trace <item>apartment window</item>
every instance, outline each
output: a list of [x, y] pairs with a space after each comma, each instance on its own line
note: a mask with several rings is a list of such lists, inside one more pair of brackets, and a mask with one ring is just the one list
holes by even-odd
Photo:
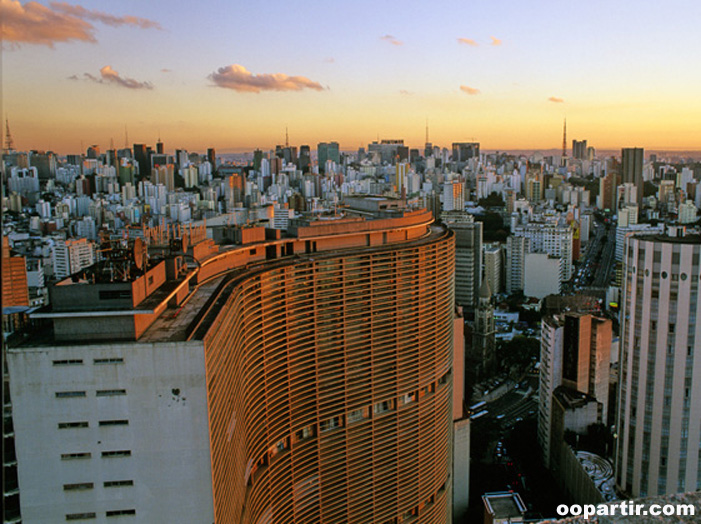
[[374, 413], [380, 415], [378, 414], [383, 414], [395, 409], [395, 403], [394, 399], [389, 399], [376, 403], [374, 406]]
[[269, 448], [269, 454], [271, 458], [284, 451], [290, 449], [290, 442], [289, 437], [285, 437]]
[[100, 358], [98, 359], [94, 359], [93, 361], [94, 365], [116, 364], [120, 364], [125, 362], [123, 358]]
[[101, 453], [102, 458], [121, 457], [126, 457], [131, 456], [131, 451], [129, 450], [117, 450], [113, 451], [105, 451]]
[[82, 513], [66, 514], [66, 520], [69, 521], [76, 520], [95, 519], [96, 517], [96, 513], [92, 512], [88, 512], [86, 513]]
[[93, 489], [93, 483], [77, 483], [73, 484], [64, 484], [62, 488], [66, 491], [73, 491], [88, 490]]
[[124, 509], [122, 510], [115, 510], [107, 511], [106, 513], [106, 517], [113, 517], [127, 515], [135, 515], [137, 510], [133, 509]]
[[130, 421], [126, 420], [102, 420], [104, 421], [99, 421], [99, 426], [113, 426], [128, 425]]
[[438, 383], [438, 385], [443, 385], [447, 383], [448, 382], [448, 378], [450, 374], [450, 370], [443, 375], [443, 376], [439, 378]]
[[296, 431], [294, 435], [294, 442], [298, 442], [315, 436], [316, 430], [315, 425], [308, 425]]
[[72, 398], [83, 397], [87, 396], [85, 391], [63, 391], [61, 392], [56, 392], [55, 395], [56, 398]]
[[84, 360], [80, 359], [68, 359], [66, 360], [54, 360], [53, 363], [54, 366], [63, 366], [78, 365], [82, 365]]
[[64, 460], [68, 460], [87, 459], [91, 458], [91, 453], [89, 452], [82, 452], [78, 453], [73, 453], [61, 454], [61, 459]]
[[422, 398], [427, 395], [435, 392], [435, 383], [431, 383], [423, 388], [419, 391], [419, 398]]
[[406, 405], [415, 402], [417, 399], [417, 393], [415, 392], [412, 392], [405, 394], [400, 397], [400, 404], [402, 405]]
[[86, 421], [81, 421], [79, 422], [62, 422], [58, 423], [58, 429], [84, 428], [85, 428], [89, 427], [89, 423]]
[[399, 521], [404, 522], [409, 521], [415, 519], [418, 515], [418, 508], [414, 508], [410, 510], [405, 512], [404, 512]]
[[124, 389], [115, 389], [111, 390], [100, 390], [96, 391], [96, 396], [100, 397], [105, 396], [117, 396], [126, 395], [126, 390]]
[[330, 418], [320, 422], [320, 428], [322, 432], [330, 431], [338, 428], [343, 427], [343, 415], [338, 416]]
[[347, 419], [349, 424], [350, 424], [371, 418], [370, 417], [370, 409], [366, 407], [360, 409], [349, 411]]
[[118, 480], [116, 481], [106, 481], [102, 484], [105, 488], [112, 487], [120, 487], [133, 486], [135, 481], [131, 480]]

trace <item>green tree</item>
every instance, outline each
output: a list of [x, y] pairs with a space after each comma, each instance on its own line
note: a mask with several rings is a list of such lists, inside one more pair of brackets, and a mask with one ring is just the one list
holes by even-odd
[[538, 360], [540, 353], [540, 343], [537, 338], [522, 336], [515, 336], [513, 339], [501, 342], [498, 348], [498, 357], [506, 369], [516, 368], [523, 369], [527, 367], [533, 360]]
[[489, 196], [485, 198], [479, 199], [478, 205], [486, 208], [491, 207], [504, 207], [505, 203], [502, 197], [496, 192], [492, 192]]

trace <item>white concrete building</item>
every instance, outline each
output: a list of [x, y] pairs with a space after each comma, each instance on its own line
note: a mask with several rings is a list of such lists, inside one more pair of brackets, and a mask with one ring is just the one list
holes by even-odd
[[617, 209], [623, 206], [632, 205], [637, 205], [638, 201], [637, 196], [638, 189], [634, 183], [627, 182], [622, 184], [617, 187]]
[[502, 250], [499, 244], [495, 245], [486, 246], [483, 253], [484, 269], [484, 277], [489, 284], [489, 287], [493, 295], [501, 293], [503, 289], [502, 280]]
[[204, 348], [202, 341], [189, 342], [142, 344], [98, 344], [59, 347], [21, 348], [7, 352], [17, 459], [22, 466], [18, 469], [23, 522], [57, 523], [72, 520], [96, 519], [102, 523], [120, 515], [134, 522], [214, 522], [205, 379]]
[[272, 228], [276, 229], [285, 230], [288, 228], [290, 219], [294, 219], [294, 210], [290, 209], [286, 205], [283, 207], [279, 206], [275, 206], [273, 210], [273, 215]]
[[564, 326], [559, 320], [553, 317], [545, 317], [541, 323], [541, 343], [539, 377], [538, 432], [538, 438], [547, 466], [549, 465], [550, 449], [550, 434], [552, 407], [552, 395], [554, 391], [562, 382], [562, 352], [558, 349], [562, 347], [562, 342], [564, 331]]
[[84, 268], [92, 265], [95, 261], [93, 243], [85, 238], [79, 239], [59, 240], [55, 243], [52, 254], [53, 270], [53, 274], [55, 278], [60, 279], [73, 274]]
[[697, 218], [697, 208], [691, 200], [687, 200], [687, 201], [679, 205], [678, 216], [678, 220], [680, 224], [690, 224], [696, 222]]
[[698, 309], [701, 274], [701, 234], [683, 236], [683, 228], [671, 228], [669, 235], [638, 234], [627, 237], [623, 269], [619, 376], [620, 384], [618, 404], [617, 443], [615, 466], [617, 486], [634, 497], [641, 497], [691, 491], [701, 489], [701, 362], [701, 314]]
[[560, 293], [560, 284], [562, 280], [563, 266], [563, 262], [561, 258], [552, 256], [545, 253], [530, 253], [525, 256], [524, 294], [529, 297], [533, 297], [541, 299], [548, 295]]
[[662, 224], [654, 227], [649, 224], [634, 224], [636, 225], [618, 226], [616, 230], [616, 244], [615, 257], [618, 262], [623, 261], [624, 250], [627, 236], [634, 234], [641, 233], [658, 234], [663, 232], [664, 228]]
[[445, 183], [443, 187], [443, 211], [464, 211], [464, 184], [458, 180], [453, 180]]
[[637, 204], [629, 205], [622, 207], [618, 210], [617, 219], [617, 223], [619, 227], [626, 227], [638, 224], [638, 220], [639, 210]]
[[543, 252], [555, 257], [559, 257], [563, 259], [563, 267], [564, 271], [561, 275], [562, 281], [570, 280], [572, 273], [572, 256], [573, 230], [568, 226], [564, 226], [551, 223], [530, 223], [524, 226], [517, 226], [512, 233], [515, 236], [523, 236], [529, 239], [529, 246], [530, 252], [534, 253]]

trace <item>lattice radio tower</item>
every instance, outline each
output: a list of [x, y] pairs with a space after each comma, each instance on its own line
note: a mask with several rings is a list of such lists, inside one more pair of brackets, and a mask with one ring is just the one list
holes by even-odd
[[9, 152], [14, 151], [14, 143], [10, 130], [9, 126], [9, 122], [6, 118], [6, 127], [5, 140], [4, 147], [6, 152]]
[[567, 148], [566, 129], [566, 118], [564, 119], [563, 132], [562, 155], [563, 158], [568, 156], [567, 155]]

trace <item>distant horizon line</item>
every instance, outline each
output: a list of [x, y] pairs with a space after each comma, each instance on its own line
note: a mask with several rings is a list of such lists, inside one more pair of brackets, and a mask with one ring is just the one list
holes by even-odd
[[[601, 148], [590, 146], [594, 148], [597, 154], [602, 153], [615, 153], [627, 148], [640, 148], [649, 154], [672, 153], [679, 155], [684, 154], [701, 154], [701, 148], [696, 149], [690, 148], [658, 147], [626, 146]], [[510, 154], [539, 153], [561, 155], [561, 148], [556, 147], [546, 148], [484, 148], [480, 147], [480, 153], [505, 153]], [[274, 147], [264, 148], [260, 146], [249, 146], [245, 147], [214, 148], [217, 155], [232, 155], [253, 154], [255, 150], [261, 150], [265, 152], [275, 151]], [[32, 149], [13, 149], [12, 153], [27, 153], [31, 151], [52, 152], [60, 156], [65, 156], [78, 154], [85, 155], [87, 150], [79, 152], [59, 153], [51, 149], [30, 148]], [[357, 153], [358, 149], [339, 148], [340, 152], [347, 153]], [[177, 148], [166, 150], [164, 154], [174, 154]], [[200, 153], [200, 149], [188, 149], [182, 148], [186, 151]], [[316, 146], [309, 144], [300, 144], [309, 146], [312, 151], [316, 150]], [[425, 147], [417, 147], [405, 146], [422, 151]], [[433, 146], [450, 150], [450, 147], [437, 145]], [[134, 142], [128, 149], [133, 150], [133, 145], [143, 142]], [[209, 147], [205, 147], [201, 150], [204, 155]], [[115, 147], [115, 150], [126, 149], [123, 147]], [[101, 153], [110, 149], [101, 149]], [[290, 145], [299, 149], [300, 146]], [[3, 154], [8, 153], [4, 149]], [[143, 143], [150, 148], [149, 144]], [[366, 148], [368, 146], [358, 146]]]

